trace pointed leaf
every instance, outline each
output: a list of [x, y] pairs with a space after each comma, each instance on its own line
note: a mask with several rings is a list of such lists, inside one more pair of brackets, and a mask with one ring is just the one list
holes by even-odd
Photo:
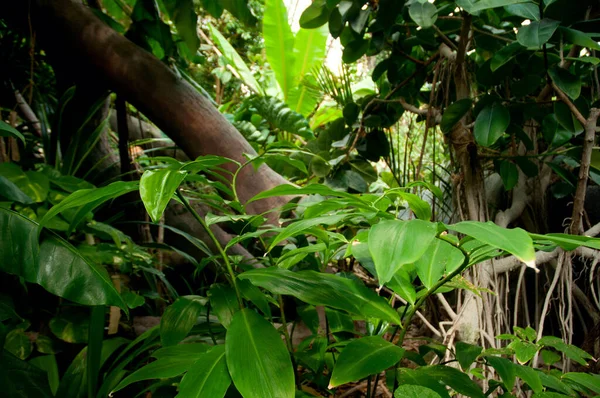
[[577, 372], [570, 372], [565, 374], [564, 374], [562, 378], [576, 383], [592, 391], [597, 394], [600, 394], [600, 376], [593, 374], [589, 374]]
[[272, 267], [270, 268], [247, 271], [239, 275], [238, 279], [248, 279], [256, 286], [261, 287], [276, 294], [291, 295], [306, 303], [314, 305], [323, 305], [346, 311], [352, 314], [359, 315], [365, 318], [375, 318], [384, 320], [399, 325], [399, 315], [384, 299], [358, 282], [335, 275], [310, 271], [302, 271], [296, 272]]
[[567, 28], [562, 26], [559, 28], [565, 39], [570, 43], [596, 50], [600, 50], [600, 44], [593, 39], [585, 33], [578, 30]]
[[172, 304], [166, 309], [161, 319], [160, 326], [160, 330], [161, 342], [164, 347], [175, 345], [182, 341], [197, 322], [204, 305], [207, 300], [203, 297], [189, 295], [191, 296], [181, 296]]
[[442, 132], [446, 134], [450, 132], [455, 125], [464, 117], [471, 108], [473, 103], [471, 99], [466, 98], [457, 101], [453, 103], [447, 107], [443, 114], [442, 119], [440, 126]]
[[510, 123], [510, 112], [501, 104], [496, 102], [494, 104], [486, 106], [477, 116], [474, 127], [474, 135], [477, 143], [483, 146], [488, 147], [492, 145], [503, 135]]
[[277, 244], [286, 239], [302, 233], [310, 228], [323, 224], [329, 226], [334, 225], [348, 217], [348, 214], [333, 214], [335, 215], [324, 216], [296, 221], [284, 228], [278, 235], [274, 237], [269, 246], [269, 251], [271, 251]]
[[225, 345], [218, 345], [207, 352], [204, 356], [191, 366], [181, 381], [177, 398], [201, 398], [205, 397], [218, 398], [223, 398], [231, 383], [231, 379], [227, 367], [225, 356]]
[[504, 385], [508, 391], [512, 391], [515, 383], [516, 377], [516, 371], [513, 362], [505, 358], [493, 356], [486, 357], [486, 361], [494, 368], [502, 380]]
[[293, 72], [295, 67], [295, 63], [293, 50], [294, 46], [294, 36], [288, 23], [287, 11], [283, 0], [266, 0], [265, 4], [263, 20], [263, 33], [265, 49], [267, 60], [275, 74], [276, 79], [279, 84], [284, 101], [287, 102], [289, 92], [294, 85], [294, 77]]
[[403, 349], [385, 340], [380, 336], [369, 336], [352, 341], [342, 351], [336, 361], [329, 384], [329, 388], [333, 388], [346, 383], [360, 380], [368, 376], [379, 373], [393, 366], [401, 360], [404, 353]]
[[464, 256], [460, 250], [449, 243], [439, 239], [434, 239], [426, 251], [414, 264], [418, 275], [424, 286], [428, 289], [432, 288], [441, 278], [447, 269], [455, 270], [464, 262]]
[[221, 284], [213, 284], [210, 289], [208, 294], [212, 311], [217, 317], [222, 325], [226, 328], [228, 328], [234, 315], [240, 308], [235, 291], [232, 287]]
[[413, 263], [420, 258], [427, 249], [436, 235], [437, 231], [436, 224], [420, 220], [402, 221], [395, 220], [393, 221], [383, 221], [373, 226], [369, 233], [368, 241], [369, 249], [376, 267], [379, 283], [382, 285], [391, 280], [393, 276], [403, 265]]
[[550, 39], [560, 24], [560, 22], [558, 21], [545, 18], [541, 20], [532, 22], [528, 25], [520, 27], [517, 34], [517, 41], [525, 47], [532, 49], [538, 49]]
[[523, 18], [533, 20], [531, 21], [536, 21], [540, 19], [540, 10], [538, 5], [533, 3], [525, 3], [523, 4], [514, 4], [505, 6], [505, 10], [509, 13]]
[[456, 358], [464, 371], [467, 371], [482, 351], [483, 349], [482, 347], [470, 344], [463, 342], [457, 342], [455, 346], [456, 354]]
[[168, 169], [160, 169], [158, 170], [146, 170], [143, 174], [140, 180], [140, 196], [147, 211], [153, 222], [159, 222], [167, 205], [172, 198], [175, 192], [186, 176], [188, 172]]
[[25, 137], [17, 130], [4, 121], [0, 120], [0, 137], [12, 137], [20, 139], [23, 143], [24, 145], [25, 143]]
[[574, 100], [580, 96], [581, 88], [582, 83], [580, 78], [574, 75], [567, 70], [558, 66], [548, 69], [548, 73], [558, 88], [562, 90], [567, 96]]
[[397, 398], [442, 398], [438, 393], [431, 389], [423, 386], [406, 384], [398, 387], [394, 392], [394, 397]]
[[295, 394], [294, 373], [290, 356], [280, 335], [272, 325], [256, 313], [249, 309], [243, 309], [235, 314], [226, 335], [226, 359], [230, 375], [237, 389], [244, 398], [293, 398]]

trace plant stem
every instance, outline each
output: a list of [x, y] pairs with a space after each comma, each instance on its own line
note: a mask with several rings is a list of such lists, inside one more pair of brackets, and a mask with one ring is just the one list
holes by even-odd
[[195, 211], [188, 201], [181, 192], [178, 188], [176, 192], [177, 197], [180, 199], [186, 208], [201, 225], [206, 231], [210, 238], [213, 242], [222, 258], [225, 264], [231, 280], [232, 286], [233, 286], [241, 309], [245, 308], [244, 307], [241, 294], [238, 287], [235, 274], [232, 266], [226, 253], [218, 240], [210, 228], [206, 223], [204, 219]]

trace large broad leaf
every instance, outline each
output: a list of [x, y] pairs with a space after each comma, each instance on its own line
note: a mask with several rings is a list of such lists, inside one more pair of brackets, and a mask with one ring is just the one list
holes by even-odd
[[177, 189], [188, 174], [184, 171], [180, 171], [168, 169], [161, 169], [157, 170], [146, 170], [141, 177], [139, 188], [141, 198], [148, 213], [154, 222], [159, 222], [166, 207]]
[[336, 361], [329, 384], [329, 389], [350, 382], [360, 380], [370, 375], [379, 373], [384, 370], [393, 366], [401, 360], [404, 353], [403, 349], [385, 340], [380, 336], [369, 336], [352, 341], [342, 351]]
[[177, 346], [165, 348], [156, 351], [151, 355], [158, 359], [142, 367], [125, 378], [114, 388], [111, 394], [122, 389], [131, 384], [139, 381], [155, 379], [169, 378], [178, 376], [187, 371], [198, 361], [203, 359], [210, 346], [202, 344], [186, 344]]
[[425, 29], [429, 28], [434, 25], [437, 19], [437, 9], [435, 5], [431, 3], [427, 2], [421, 2], [417, 1], [410, 5], [409, 10], [409, 14], [412, 20], [416, 23], [421, 27]]
[[482, 242], [505, 251], [514, 255], [528, 266], [536, 269], [535, 262], [535, 252], [532, 239], [527, 232], [520, 228], [509, 229], [501, 227], [491, 222], [485, 222], [466, 221], [451, 225], [447, 228], [472, 237]]
[[0, 121], [0, 137], [12, 137], [20, 139], [24, 144], [25, 142], [25, 137], [17, 130], [5, 122], [1, 120]]
[[314, 305], [323, 305], [342, 310], [367, 318], [378, 318], [396, 324], [400, 322], [398, 313], [381, 297], [358, 282], [335, 275], [310, 271], [294, 272], [287, 270], [272, 267], [265, 269], [258, 269], [245, 272], [237, 277], [241, 279], [249, 279], [254, 285], [265, 289], [277, 294], [291, 295], [306, 303]]
[[557, 66], [547, 70], [550, 76], [557, 87], [573, 100], [577, 99], [580, 95], [582, 82], [580, 78], [574, 75], [567, 70], [563, 68]]
[[292, 398], [295, 394], [294, 372], [290, 356], [280, 335], [270, 322], [265, 320], [254, 311], [247, 309], [243, 309], [235, 314], [226, 335], [226, 359], [230, 375], [237, 389], [244, 398]]
[[442, 398], [438, 393], [431, 389], [423, 386], [406, 384], [398, 387], [394, 392], [394, 397], [397, 398]]
[[417, 274], [423, 284], [427, 289], [431, 289], [441, 278], [446, 270], [456, 270], [464, 261], [464, 256], [460, 250], [449, 243], [439, 239], [434, 239], [424, 254], [414, 263]]
[[288, 22], [287, 11], [283, 0], [266, 0], [263, 19], [263, 34], [265, 45], [265, 50], [267, 59], [274, 73], [284, 99], [287, 102], [288, 95], [294, 83], [294, 77], [293, 72], [295, 68], [294, 63], [294, 36]]
[[60, 213], [69, 209], [78, 208], [71, 221], [71, 228], [77, 226], [87, 215], [90, 212], [103, 203], [107, 201], [138, 189], [138, 181], [129, 182], [119, 181], [106, 186], [99, 188], [77, 190], [49, 210], [44, 216], [40, 222], [40, 227], [45, 226], [47, 222]]
[[504, 385], [508, 391], [512, 390], [514, 386], [516, 378], [516, 373], [515, 364], [509, 360], [505, 358], [493, 356], [490, 356], [486, 358], [489, 365], [493, 367], [501, 378]]
[[227, 367], [225, 356], [225, 345], [218, 345], [205, 354], [202, 358], [192, 365], [184, 376], [179, 386], [179, 393], [176, 398], [201, 398], [205, 397], [218, 398], [222, 398], [225, 394], [231, 383], [231, 379]]
[[193, 54], [198, 50], [200, 43], [197, 32], [197, 20], [198, 18], [194, 10], [194, 4], [193, 0], [162, 0], [163, 3], [171, 20], [175, 25], [177, 31]]
[[471, 99], [466, 98], [457, 101], [453, 103], [445, 110], [443, 114], [442, 119], [440, 126], [442, 132], [446, 134], [450, 132], [455, 125], [464, 117], [471, 108], [473, 103]]
[[369, 250], [373, 259], [379, 280], [379, 283], [382, 285], [390, 281], [394, 275], [403, 265], [413, 263], [419, 259], [428, 248], [430, 244], [435, 237], [437, 232], [436, 224], [421, 220], [402, 221], [395, 220], [379, 222], [370, 229], [368, 240]]
[[209, 296], [212, 313], [216, 314], [219, 321], [225, 328], [228, 328], [234, 315], [240, 308], [236, 295], [235, 289], [229, 286], [221, 284], [213, 284], [210, 288], [208, 295]]
[[226, 59], [238, 72], [243, 80], [243, 82], [255, 92], [261, 95], [265, 95], [264, 91], [244, 61], [223, 35], [214, 27], [208, 22], [208, 27], [215, 43], [219, 48]]
[[463, 370], [467, 371], [482, 351], [482, 347], [475, 345], [470, 344], [463, 342], [457, 342], [455, 346], [456, 358]]
[[494, 144], [504, 133], [510, 122], [510, 112], [501, 104], [497, 102], [487, 106], [481, 110], [476, 119], [474, 127], [474, 135], [477, 143], [483, 146], [488, 147]]
[[0, 259], [0, 270], [20, 276], [28, 282], [38, 284], [51, 293], [63, 298], [85, 305], [108, 305], [117, 306], [127, 311], [127, 306], [113, 285], [106, 270], [88, 261], [69, 243], [51, 232], [42, 235], [42, 239], [38, 243], [38, 224], [18, 213], [0, 207]]
[[181, 296], [171, 305], [166, 309], [161, 319], [160, 326], [160, 330], [161, 342], [164, 347], [175, 345], [182, 341], [197, 322], [199, 316], [207, 300], [202, 296]]
[[558, 21], [545, 18], [541, 20], [532, 22], [528, 25], [520, 27], [517, 34], [517, 41], [525, 47], [533, 49], [538, 49], [550, 39], [560, 24], [560, 22]]

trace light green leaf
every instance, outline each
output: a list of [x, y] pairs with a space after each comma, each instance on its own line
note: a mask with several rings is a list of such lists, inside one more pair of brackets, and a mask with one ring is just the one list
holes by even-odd
[[186, 177], [188, 172], [168, 169], [160, 169], [156, 170], [146, 170], [141, 176], [139, 188], [142, 201], [153, 222], [159, 222], [167, 205], [172, 198], [175, 192]]
[[293, 398], [295, 394], [294, 372], [290, 356], [281, 337], [272, 324], [250, 309], [243, 309], [235, 314], [226, 335], [226, 359], [230, 375], [237, 389], [244, 398]]
[[12, 137], [20, 139], [23, 143], [24, 145], [25, 143], [25, 137], [17, 130], [5, 122], [1, 120], [0, 121], [0, 137]]
[[562, 90], [567, 96], [574, 100], [578, 98], [581, 91], [581, 87], [582, 83], [579, 77], [574, 75], [567, 70], [563, 68], [556, 66], [548, 70], [548, 73], [558, 88]]
[[267, 60], [275, 74], [276, 79], [279, 84], [284, 101], [287, 102], [289, 92], [294, 85], [294, 78], [293, 71], [295, 70], [294, 41], [294, 36], [288, 23], [287, 11], [283, 0], [266, 0], [265, 4], [263, 20], [263, 34], [265, 45], [265, 49]]
[[222, 398], [225, 394], [231, 383], [231, 379], [229, 375], [225, 358], [225, 345], [217, 345], [209, 351], [200, 359], [190, 367], [188, 371], [184, 376], [179, 386], [179, 394], [175, 397], [180, 398], [201, 398], [205, 397], [216, 398]]
[[382, 285], [391, 280], [393, 276], [403, 265], [413, 263], [423, 255], [436, 235], [437, 229], [435, 224], [421, 220], [401, 221], [397, 220], [383, 221], [373, 226], [369, 233], [368, 241], [369, 249], [376, 267], [379, 283]]
[[533, 343], [527, 341], [515, 340], [508, 345], [508, 348], [515, 350], [515, 355], [517, 360], [520, 364], [524, 364], [533, 358], [540, 348], [539, 346]]
[[286, 239], [302, 233], [307, 230], [318, 225], [328, 225], [326, 226], [334, 225], [348, 217], [348, 214], [333, 214], [335, 215], [330, 215], [296, 221], [284, 228], [279, 234], [274, 237], [269, 246], [269, 251], [271, 251], [277, 244]]
[[384, 320], [399, 325], [399, 315], [384, 299], [358, 282], [335, 275], [310, 271], [302, 271], [296, 272], [272, 267], [270, 268], [247, 271], [239, 275], [238, 279], [248, 279], [256, 286], [261, 287], [275, 294], [291, 295], [306, 303], [314, 305], [323, 305], [346, 311], [352, 314], [359, 315], [365, 318], [375, 318]]
[[343, 349], [336, 361], [329, 384], [329, 388], [333, 388], [346, 383], [360, 380], [368, 376], [379, 373], [388, 368], [392, 367], [402, 359], [404, 353], [403, 349], [385, 340], [380, 336], [369, 336], [352, 341]]
[[207, 300], [203, 297], [190, 295], [180, 297], [166, 309], [161, 319], [160, 326], [160, 332], [161, 342], [164, 347], [172, 346], [182, 341], [197, 322], [199, 316]]
[[414, 263], [417, 274], [423, 284], [427, 289], [431, 289], [441, 278], [446, 270], [453, 270], [458, 268], [464, 261], [464, 257], [461, 251], [449, 243], [439, 239], [434, 239], [423, 255]]
[[442, 398], [439, 394], [429, 388], [422, 386], [405, 384], [398, 387], [394, 392], [394, 397], [397, 398]]
[[490, 246], [498, 248], [514, 255], [528, 266], [536, 269], [535, 262], [535, 252], [532, 240], [526, 231], [520, 228], [509, 229], [503, 228], [491, 222], [485, 222], [466, 221], [451, 225], [447, 228], [472, 237]]
[[105, 269], [90, 262], [86, 259], [68, 242], [51, 232], [42, 235], [42, 240], [38, 242], [38, 224], [18, 213], [0, 207], [0, 256], [3, 260], [0, 264], [0, 270], [12, 274], [20, 276], [30, 283], [37, 283], [51, 293], [83, 305], [110, 305], [117, 306], [127, 311], [127, 307], [119, 294], [114, 287]]
[[528, 25], [520, 27], [517, 34], [517, 41], [525, 47], [532, 49], [540, 49], [553, 35], [560, 24], [560, 22], [558, 21], [545, 18], [541, 20], [532, 22]]
[[409, 6], [409, 14], [412, 20], [416, 23], [422, 28], [425, 29], [429, 28], [434, 25], [437, 19], [437, 14], [438, 10], [434, 4], [427, 2], [415, 2]]
[[499, 173], [503, 183], [505, 190], [508, 191], [514, 188], [518, 181], [519, 175], [518, 170], [516, 164], [510, 161], [505, 160], [500, 162], [500, 166]]
[[474, 127], [474, 135], [477, 143], [483, 146], [488, 147], [492, 145], [503, 135], [510, 123], [510, 112], [501, 104], [496, 102], [491, 105], [489, 105], [480, 111], [476, 119]]
[[200, 42], [197, 33], [197, 21], [198, 17], [194, 10], [194, 4], [193, 0], [162, 0], [163, 3], [171, 20], [177, 29], [177, 31], [188, 47], [192, 54], [195, 54], [198, 49]]
[[244, 61], [223, 35], [209, 23], [208, 24], [209, 30], [214, 41], [221, 51], [223, 55], [228, 61], [238, 72], [242, 78], [244, 83], [257, 94], [264, 95], [266, 94]]
[[416, 291], [415, 287], [412, 283], [412, 279], [409, 273], [405, 270], [406, 266], [397, 271], [389, 282], [388, 281], [385, 285], [391, 289], [402, 298], [414, 306], [416, 299]]

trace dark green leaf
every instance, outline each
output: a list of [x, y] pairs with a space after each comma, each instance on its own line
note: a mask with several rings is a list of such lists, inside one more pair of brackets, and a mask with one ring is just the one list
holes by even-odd
[[505, 358], [493, 356], [486, 357], [486, 361], [494, 368], [502, 380], [505, 386], [508, 391], [512, 391], [515, 383], [516, 376], [516, 372], [515, 368], [514, 363], [509, 360]]
[[248, 2], [247, 0], [218, 0], [222, 7], [229, 11], [232, 15], [238, 19], [247, 26], [251, 27], [255, 27], [257, 23], [256, 17], [251, 13]]
[[319, 27], [325, 24], [329, 19], [329, 15], [330, 11], [327, 7], [325, 0], [314, 0], [308, 8], [307, 7], [301, 15], [299, 22], [301, 27], [305, 29], [314, 29]]
[[583, 132], [583, 127], [565, 103], [558, 101], [554, 103], [554, 113], [559, 124], [570, 133], [573, 135], [577, 135]]
[[483, 146], [488, 147], [492, 145], [503, 135], [510, 123], [510, 112], [501, 104], [497, 102], [487, 106], [479, 112], [474, 125], [474, 135], [477, 143]]
[[597, 394], [600, 394], [600, 376], [594, 374], [590, 374], [575, 372], [570, 372], [563, 375], [563, 379], [565, 379], [576, 383]]
[[213, 348], [204, 355], [197, 362], [192, 365], [184, 376], [179, 386], [179, 391], [178, 398], [200, 398], [204, 397], [219, 398], [223, 398], [231, 383], [231, 379], [229, 375], [225, 358], [225, 345], [218, 345]]
[[475, 345], [470, 344], [463, 342], [457, 342], [455, 346], [456, 358], [464, 371], [467, 371], [482, 351], [482, 347]]
[[441, 396], [436, 392], [427, 387], [415, 385], [410, 385], [402, 385], [397, 388], [394, 393], [394, 398], [441, 398]]
[[435, 5], [426, 1], [427, 2], [421, 2], [417, 1], [410, 5], [409, 10], [409, 14], [412, 20], [416, 23], [422, 28], [425, 29], [429, 28], [434, 25], [437, 19], [437, 13], [438, 11]]
[[55, 395], [58, 388], [59, 382], [59, 374], [58, 367], [55, 355], [42, 355], [44, 356], [39, 356], [32, 359], [28, 362], [38, 368], [46, 372], [51, 392]]
[[517, 34], [517, 41], [525, 47], [533, 49], [538, 49], [550, 39], [560, 24], [560, 22], [558, 21], [545, 18], [539, 21], [533, 21], [528, 25], [520, 27]]
[[580, 94], [582, 82], [581, 82], [580, 78], [572, 74], [567, 70], [563, 68], [557, 66], [547, 70], [550, 76], [558, 88], [562, 90], [569, 97], [574, 100], [578, 98]]
[[181, 296], [172, 304], [166, 309], [161, 319], [160, 326], [160, 333], [162, 345], [166, 347], [177, 344], [183, 340], [196, 323], [206, 301], [203, 297], [189, 295], [191, 296]]
[[393, 366], [401, 360], [405, 350], [385, 340], [379, 336], [371, 336], [354, 340], [347, 345], [342, 351], [337, 359], [329, 384], [329, 388], [333, 388], [346, 383], [360, 380], [368, 376], [379, 373], [384, 370]]
[[200, 43], [197, 33], [197, 21], [198, 17], [195, 12], [193, 0], [162, 0], [163, 3], [171, 20], [177, 29], [177, 31], [193, 54], [197, 52]]
[[559, 29], [567, 41], [578, 46], [585, 47], [596, 50], [600, 50], [600, 44], [593, 39], [585, 33], [578, 30], [572, 29], [565, 27], [561, 26]]
[[539, 372], [530, 367], [512, 363], [515, 370], [516, 375], [531, 388], [534, 392], [539, 393], [543, 388], [543, 386], [540, 379]]
[[584, 366], [587, 365], [587, 361], [593, 359], [593, 357], [585, 351], [575, 346], [564, 343], [562, 339], [552, 336], [546, 336], [541, 338], [538, 342], [538, 344], [544, 346], [553, 348], [565, 354], [565, 356], [574, 361]]
[[517, 184], [519, 176], [518, 170], [516, 165], [512, 162], [504, 160], [506, 161], [501, 161], [500, 166], [499, 173], [501, 177], [505, 190], [508, 191], [512, 189]]
[[490, 68], [492, 72], [494, 72], [514, 58], [524, 47], [517, 42], [512, 43], [503, 47], [496, 53], [494, 55], [490, 64]]
[[31, 204], [35, 202], [21, 190], [18, 186], [8, 179], [0, 175], [0, 196], [7, 200], [17, 202], [24, 204]]
[[295, 393], [294, 372], [290, 356], [280, 335], [272, 325], [256, 313], [248, 309], [243, 309], [235, 314], [226, 335], [226, 359], [230, 375], [237, 389], [244, 398], [293, 398]]
[[240, 308], [240, 306], [237, 299], [235, 290], [229, 286], [221, 284], [213, 284], [210, 289], [208, 294], [210, 301], [211, 308], [218, 318], [222, 325], [226, 328], [228, 328], [234, 315]]
[[48, 377], [46, 373], [40, 369], [24, 361], [20, 360], [5, 350], [0, 353], [0, 381], [2, 388], [2, 394], [7, 397], [14, 398], [29, 398], [33, 397], [40, 398], [49, 398], [54, 396], [50, 390], [48, 383]]
[[12, 137], [20, 139], [23, 143], [24, 145], [25, 143], [25, 137], [17, 130], [5, 122], [1, 120], [0, 121], [0, 137]]
[[522, 4], [516, 4], [508, 5], [504, 7], [507, 12], [514, 15], [519, 16], [525, 19], [530, 19], [528, 20], [536, 21], [540, 19], [540, 14], [539, 5], [532, 3], [524, 3]]
[[444, 111], [441, 122], [440, 127], [443, 133], [448, 134], [452, 129], [467, 113], [471, 108], [473, 103], [471, 99], [467, 98], [456, 101], [453, 103]]

